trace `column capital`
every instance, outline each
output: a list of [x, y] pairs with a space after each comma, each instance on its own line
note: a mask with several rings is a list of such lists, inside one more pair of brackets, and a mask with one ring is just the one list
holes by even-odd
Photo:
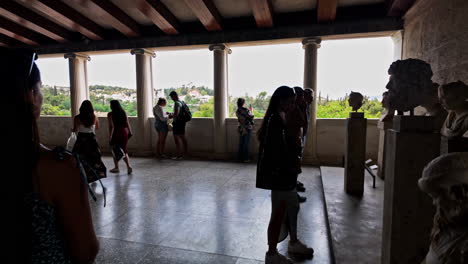
[[146, 55], [150, 56], [154, 58], [156, 57], [156, 53], [150, 50], [141, 48], [135, 48], [137, 49], [132, 49], [131, 52], [132, 55]]
[[64, 56], [65, 59], [71, 59], [69, 58], [76, 59], [81, 59], [89, 61], [91, 60], [91, 57], [85, 54], [77, 53], [65, 53]]
[[232, 51], [227, 45], [223, 44], [213, 44], [209, 46], [209, 50], [211, 51], [218, 50], [226, 50], [230, 55], [232, 52]]
[[317, 37], [309, 37], [311, 38], [306, 38], [302, 40], [303, 48], [304, 48], [309, 45], [315, 45], [316, 48], [320, 48], [321, 38]]

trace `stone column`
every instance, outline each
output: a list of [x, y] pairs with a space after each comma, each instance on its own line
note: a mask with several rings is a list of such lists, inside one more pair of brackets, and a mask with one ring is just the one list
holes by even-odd
[[304, 161], [312, 163], [318, 163], [317, 150], [317, 123], [316, 119], [317, 97], [317, 51], [320, 46], [321, 40], [322, 39], [316, 37], [303, 39], [302, 43], [305, 51], [304, 60], [304, 73], [303, 88], [311, 88], [314, 92], [314, 99], [311, 105], [309, 125], [306, 143], [304, 151]]
[[214, 67], [214, 137], [213, 141], [214, 151], [214, 156], [217, 158], [222, 158], [226, 156], [227, 149], [226, 134], [226, 127], [225, 123], [228, 116], [228, 96], [227, 67], [228, 55], [232, 52], [226, 45], [222, 44], [209, 45], [209, 50], [213, 51]]
[[156, 56], [154, 52], [144, 49], [132, 49], [130, 54], [135, 55], [136, 69], [137, 106], [138, 122], [137, 128], [135, 131], [135, 136], [140, 154], [146, 155], [151, 153], [151, 126], [149, 120], [150, 115], [152, 110], [153, 98], [152, 68], [152, 59]]
[[65, 59], [68, 59], [69, 63], [70, 94], [71, 104], [71, 111], [72, 117], [78, 114], [81, 103], [85, 100], [89, 99], [89, 93], [87, 77], [87, 61], [90, 61], [90, 57], [88, 55], [75, 53], [66, 53], [64, 56]]
[[385, 177], [385, 164], [386, 134], [387, 130], [392, 128], [393, 126], [393, 121], [379, 121], [378, 124], [379, 135], [378, 156], [377, 164], [378, 166], [378, 170], [377, 175], [382, 179], [386, 178]]
[[365, 164], [366, 144], [366, 140], [367, 120], [362, 112], [351, 112], [349, 117], [346, 122], [345, 159], [345, 174], [344, 181], [345, 191], [350, 194], [361, 196], [363, 195], [364, 187]]
[[430, 237], [433, 221], [434, 211], [431, 198], [420, 190], [418, 186], [418, 181], [421, 176], [423, 169], [430, 161], [439, 156], [440, 134], [434, 130], [434, 124], [432, 117], [420, 116], [394, 116], [393, 129], [387, 130], [386, 164], [385, 171], [384, 201], [381, 264], [421, 263], [430, 245]]

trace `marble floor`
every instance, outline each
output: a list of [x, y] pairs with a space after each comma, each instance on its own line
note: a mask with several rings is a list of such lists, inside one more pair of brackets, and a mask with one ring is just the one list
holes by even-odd
[[[98, 196], [98, 202], [91, 201], [95, 229], [101, 243], [101, 248], [96, 263], [227, 263], [247, 264], [262, 263], [267, 248], [266, 233], [271, 205], [269, 192], [255, 188], [255, 164], [247, 164], [211, 161], [181, 160], [159, 160], [152, 158], [135, 158], [131, 160], [134, 170], [131, 176], [127, 175], [125, 170], [119, 174], [109, 174], [103, 182], [107, 189], [107, 206], [103, 207], [102, 188], [96, 184], [92, 184]], [[301, 240], [315, 249], [315, 255], [313, 259], [297, 260], [297, 263], [332, 263], [327, 226], [324, 210], [324, 200], [319, 169], [312, 167], [305, 167], [300, 179], [308, 188], [304, 194], [309, 200], [301, 206], [298, 223], [299, 236]], [[287, 239], [278, 246], [280, 252], [287, 254]], [[112, 160], [106, 157], [104, 161], [109, 169], [112, 165]]]
[[364, 194], [361, 198], [346, 194], [344, 190], [344, 169], [335, 167], [320, 167], [321, 171], [331, 232], [335, 259], [337, 264], [357, 263], [362, 264], [373, 264], [380, 263], [382, 236], [383, 210], [384, 183], [380, 178], [376, 177], [376, 189], [372, 188], [372, 177], [366, 172], [364, 184]]

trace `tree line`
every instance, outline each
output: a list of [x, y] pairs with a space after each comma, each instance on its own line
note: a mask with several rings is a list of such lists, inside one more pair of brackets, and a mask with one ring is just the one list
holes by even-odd
[[[194, 117], [213, 117], [214, 111], [214, 91], [205, 86], [197, 86], [190, 84], [179, 87], [172, 87], [163, 89], [165, 97], [168, 103], [165, 110], [172, 113], [173, 104], [169, 96], [170, 91], [176, 91], [184, 100], [190, 108]], [[93, 104], [95, 111], [102, 114], [110, 111], [109, 101], [113, 99], [119, 99], [122, 106], [129, 116], [137, 116], [136, 90], [127, 88], [103, 85], [91, 85], [89, 88], [90, 100]], [[59, 88], [55, 86], [44, 85], [42, 90], [44, 99], [42, 115], [71, 116], [69, 90], [63, 87]], [[317, 118], [347, 118], [352, 109], [348, 105], [348, 96], [336, 99], [322, 98], [319, 94], [317, 109]], [[246, 100], [246, 107], [252, 106], [254, 110], [254, 115], [259, 118], [263, 117], [268, 106], [271, 97], [267, 92], [263, 91], [254, 96], [246, 95], [242, 97]], [[359, 111], [364, 112], [367, 118], [379, 118], [382, 111], [382, 107], [378, 99], [365, 97], [363, 106]], [[229, 96], [229, 117], [235, 117], [235, 112], [237, 108], [237, 101], [238, 97]], [[208, 101], [188, 95], [191, 90], [196, 90], [200, 95], [212, 97]], [[155, 104], [158, 98], [155, 98]]]

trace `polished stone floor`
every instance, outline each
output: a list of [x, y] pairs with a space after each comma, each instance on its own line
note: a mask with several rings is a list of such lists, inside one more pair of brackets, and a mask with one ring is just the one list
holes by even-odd
[[346, 194], [344, 190], [344, 169], [333, 167], [320, 167], [321, 171], [332, 238], [335, 258], [337, 264], [359, 263], [360, 264], [373, 264], [380, 263], [382, 236], [384, 183], [380, 178], [376, 178], [376, 189], [372, 188], [372, 178], [366, 171], [364, 186], [364, 194], [361, 198]]
[[[101, 186], [92, 184], [98, 195], [98, 201], [91, 204], [95, 229], [102, 244], [96, 263], [229, 263], [246, 264], [263, 263], [265, 252], [267, 248], [266, 233], [271, 205], [269, 192], [255, 188], [255, 164], [245, 164], [224, 162], [185, 160], [179, 161], [148, 158], [136, 158], [131, 160], [134, 170], [131, 176], [127, 175], [125, 169], [119, 174], [109, 174], [103, 182], [107, 189], [107, 204], [104, 208]], [[305, 260], [297, 260], [297, 263], [331, 263], [328, 232], [324, 211], [324, 201], [319, 169], [312, 167], [305, 167], [300, 178], [305, 184], [307, 188], [305, 195], [308, 199], [299, 212], [299, 238], [317, 251], [313, 259]], [[278, 246], [280, 252], [287, 254], [287, 240]], [[112, 168], [111, 158], [104, 158], [107, 168]]]

